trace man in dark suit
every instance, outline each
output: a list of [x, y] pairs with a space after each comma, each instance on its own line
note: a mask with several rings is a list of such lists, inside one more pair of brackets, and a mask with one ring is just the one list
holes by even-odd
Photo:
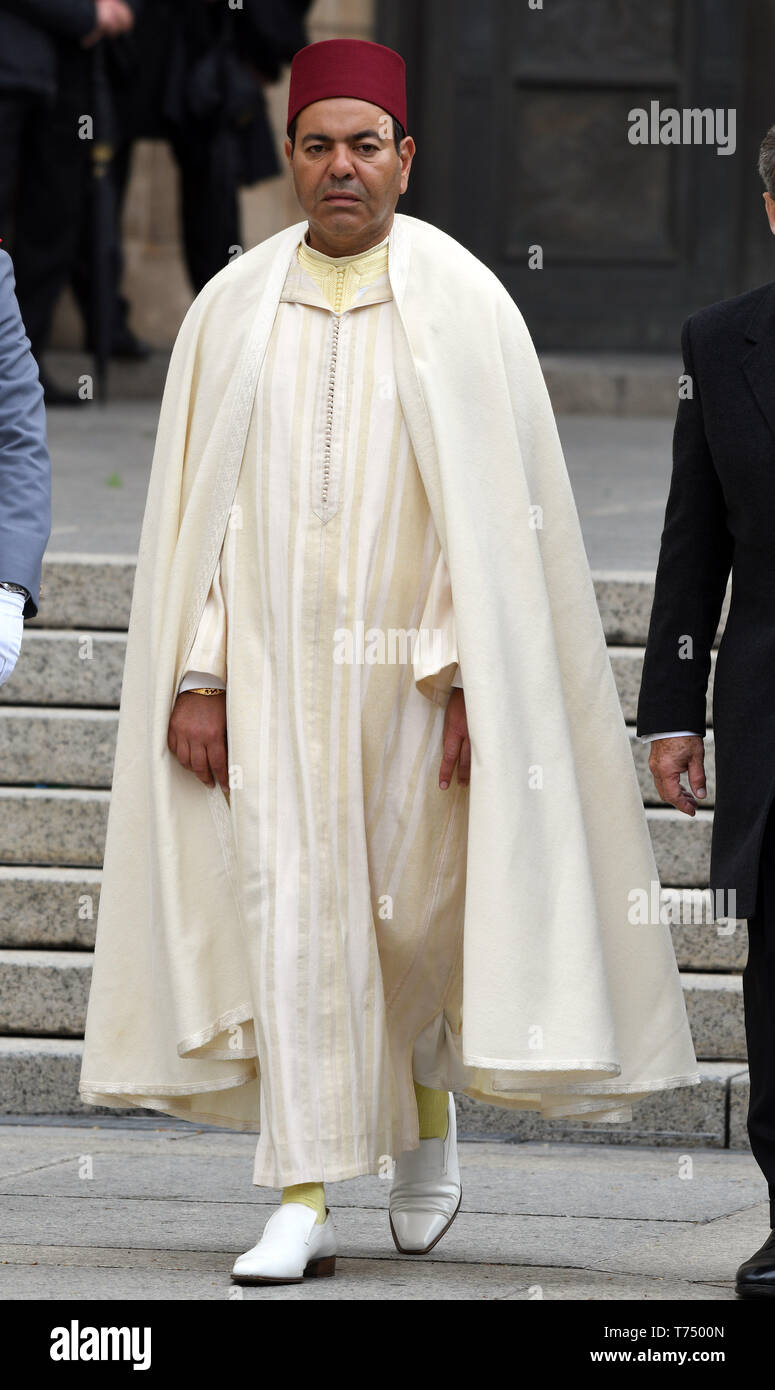
[[[281, 173], [263, 88], [279, 79], [283, 67], [308, 40], [304, 19], [312, 0], [245, 0], [234, 8], [207, 0], [130, 0], [138, 19], [131, 32], [110, 48], [112, 88], [118, 138], [111, 167], [120, 218], [130, 175], [134, 142], [142, 138], [167, 140], [179, 168], [182, 241], [188, 275], [195, 294], [220, 270], [242, 241], [239, 189]], [[118, 236], [113, 305], [115, 355], [138, 357], [144, 355], [126, 320], [130, 304], [119, 291], [122, 263], [120, 240]], [[86, 323], [90, 322], [91, 250], [88, 237], [84, 234], [72, 284]]]
[[98, 41], [125, 33], [133, 22], [133, 0], [0, 0], [0, 203], [0, 237], [13, 254], [18, 298], [48, 404], [80, 404], [78, 392], [60, 388], [48, 378], [42, 365], [56, 302], [70, 276], [84, 213], [92, 142], [79, 138], [79, 122], [93, 110], [90, 87], [91, 49]]
[[[649, 765], [660, 798], [692, 817], [706, 793], [703, 744], [711, 651], [731, 570], [733, 581], [729, 613], [717, 655], [713, 697], [716, 785], [709, 882], [718, 917], [748, 918], [749, 949], [743, 984], [750, 1079], [748, 1130], [752, 1151], [768, 1183], [771, 1232], [764, 1245], [737, 1269], [736, 1290], [743, 1297], [775, 1297], [775, 802], [775, 542], [768, 528], [775, 523], [775, 282], [696, 311], [683, 325], [682, 342], [686, 386], [678, 407], [673, 446], [673, 472], [665, 516], [637, 716], [637, 735], [652, 742]], [[775, 125], [762, 143], [759, 164], [770, 228], [775, 234]], [[679, 784], [681, 773], [688, 772], [689, 793]]]

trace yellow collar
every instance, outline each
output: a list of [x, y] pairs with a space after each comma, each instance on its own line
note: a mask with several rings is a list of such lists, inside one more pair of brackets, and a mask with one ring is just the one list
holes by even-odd
[[344, 257], [331, 257], [308, 246], [305, 240], [300, 243], [297, 255], [299, 265], [311, 276], [335, 312], [342, 313], [353, 305], [358, 294], [364, 289], [374, 284], [387, 273], [389, 253], [389, 235], [380, 244], [363, 252]]

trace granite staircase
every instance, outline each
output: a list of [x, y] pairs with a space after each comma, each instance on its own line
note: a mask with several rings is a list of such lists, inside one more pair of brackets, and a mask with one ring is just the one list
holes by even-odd
[[[21, 656], [11, 679], [0, 690], [0, 730], [2, 842], [0, 849], [0, 1115], [149, 1114], [145, 1111], [101, 1110], [81, 1105], [77, 1088], [100, 888], [101, 870], [135, 556], [49, 555], [45, 561], [39, 615], [27, 624]], [[748, 1089], [741, 975], [748, 947], [744, 920], [722, 929], [714, 921], [678, 921], [670, 924], [702, 1079], [700, 1086], [660, 1092], [637, 1105], [632, 1125], [540, 1121], [535, 1115], [485, 1106], [458, 1095], [459, 1129], [465, 1137], [496, 1137], [745, 1148]], [[709, 690], [707, 755], [708, 805], [691, 819], [658, 803], [648, 769], [648, 747], [637, 742], [633, 728], [653, 587], [648, 575], [596, 573], [596, 590], [663, 887], [701, 890], [707, 881], [714, 792], [714, 761]]]

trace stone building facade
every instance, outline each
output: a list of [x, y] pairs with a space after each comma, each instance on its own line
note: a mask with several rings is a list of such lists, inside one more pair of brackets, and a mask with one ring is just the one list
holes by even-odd
[[[775, 39], [775, 0], [695, 0], [650, 0], [648, 7], [608, 0], [555, 0], [545, 6], [514, 0], [317, 0], [308, 17], [311, 40], [340, 36], [373, 38], [402, 52], [409, 71], [409, 126], [419, 151], [401, 211], [430, 221], [460, 241], [495, 272], [519, 304], [540, 351], [678, 353], [681, 323], [693, 310], [773, 278], [773, 251], [757, 169], [758, 145], [775, 118], [769, 67]], [[132, 303], [134, 329], [160, 349], [169, 346], [192, 296], [181, 257], [177, 207], [177, 171], [163, 142], [142, 142], [137, 148], [125, 220], [126, 290]], [[297, 218], [298, 210], [289, 177], [285, 174], [242, 192], [246, 249]], [[57, 322], [58, 345], [77, 346], [82, 330], [71, 305], [64, 303]], [[282, 147], [288, 76], [268, 93], [278, 148]], [[651, 113], [651, 133], [647, 141], [632, 139], [632, 112]], [[678, 136], [663, 124], [666, 117], [680, 125]]]

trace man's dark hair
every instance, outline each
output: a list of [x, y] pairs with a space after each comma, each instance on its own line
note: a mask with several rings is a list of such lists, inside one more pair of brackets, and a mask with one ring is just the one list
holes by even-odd
[[775, 126], [771, 126], [767, 132], [760, 147], [758, 163], [758, 171], [767, 191], [771, 197], [775, 197]]
[[[394, 141], [397, 153], [400, 153], [400, 146], [402, 141], [406, 135], [406, 131], [400, 122], [393, 116], [393, 129]], [[293, 152], [295, 148], [297, 121], [298, 117], [295, 117], [288, 128], [288, 137], [290, 140]]]

